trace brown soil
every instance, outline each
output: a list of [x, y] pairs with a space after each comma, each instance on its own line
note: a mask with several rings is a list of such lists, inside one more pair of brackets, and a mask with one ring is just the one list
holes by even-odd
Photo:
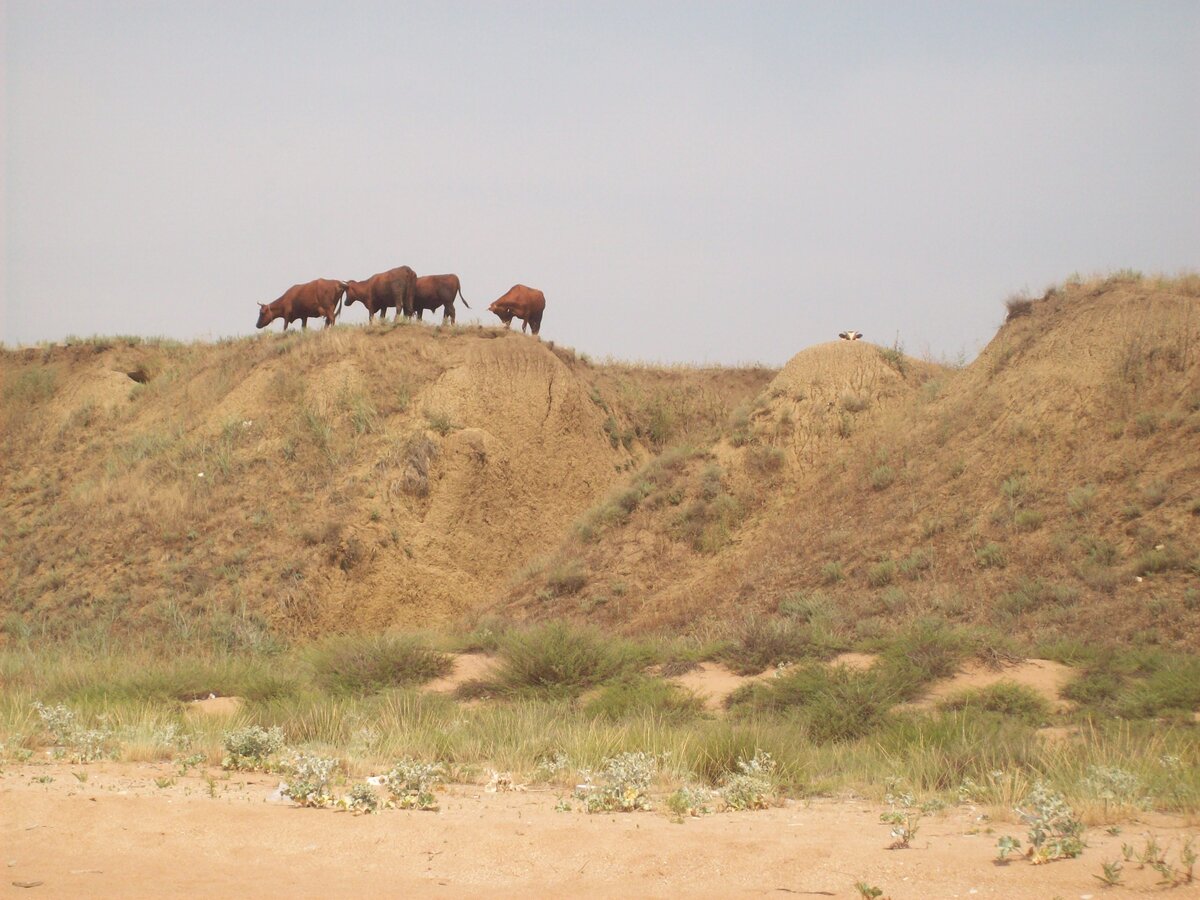
[[[454, 785], [441, 794], [438, 813], [387, 811], [367, 817], [266, 802], [278, 780], [268, 776], [215, 776], [212, 797], [202, 776], [182, 777], [163, 789], [154, 780], [175, 775], [168, 764], [87, 766], [18, 765], [0, 772], [0, 826], [5, 896], [60, 897], [337, 897], [390, 895], [451, 897], [464, 895], [630, 897], [801, 895], [855, 898], [857, 881], [880, 887], [895, 900], [983, 897], [1030, 900], [1052, 897], [1117, 897], [1158, 893], [1156, 873], [1125, 867], [1126, 888], [1102, 891], [1094, 878], [1101, 861], [1120, 858], [1122, 842], [1138, 842], [1151, 828], [1161, 844], [1177, 847], [1189, 830], [1179, 818], [1161, 816], [1125, 827], [1120, 837], [1092, 828], [1084, 856], [1037, 867], [1020, 860], [1002, 867], [994, 863], [997, 833], [1020, 833], [1016, 826], [981, 824], [975, 808], [957, 808], [925, 818], [912, 848], [888, 851], [888, 827], [879, 823], [880, 806], [856, 800], [797, 802], [764, 811], [717, 814], [676, 824], [662, 812], [600, 815], [554, 811], [558, 791], [490, 793], [481, 785]], [[71, 771], [86, 771], [86, 783], [72, 777]], [[26, 893], [15, 884], [38, 884]], [[1183, 888], [1171, 896], [1195, 895]]]
[[[1200, 647], [1200, 605], [1194, 601], [1200, 544], [1200, 279], [1113, 281], [1062, 289], [1033, 304], [1031, 313], [1005, 324], [977, 360], [962, 369], [943, 369], [864, 342], [823, 344], [800, 351], [759, 395], [740, 425], [727, 427], [724, 440], [647, 497], [626, 520], [606, 524], [589, 543], [566, 535], [556, 557], [581, 562], [589, 582], [571, 602], [549, 605], [537, 600], [545, 581], [536, 574], [511, 592], [505, 610], [545, 617], [578, 611], [619, 629], [715, 628], [751, 614], [770, 615], [790, 596], [820, 594], [830, 601], [832, 626], [855, 636], [875, 636], [931, 616], [957, 624], [995, 626], [1016, 637], [1044, 641], [1066, 636], [1107, 643], [1139, 640], [1191, 651]], [[701, 492], [703, 473], [715, 465], [732, 504], [699, 543], [688, 526], [712, 521], [719, 511]], [[613, 598], [613, 580], [627, 589]]]

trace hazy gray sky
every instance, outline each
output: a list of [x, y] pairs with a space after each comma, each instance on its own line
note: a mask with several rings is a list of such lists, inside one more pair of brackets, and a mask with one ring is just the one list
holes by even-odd
[[[1083, 273], [1127, 267], [1172, 273], [1200, 262], [1200, 2], [959, 3], [665, 2], [71, 2], [8, 0], [4, 5], [4, 263], [0, 339], [8, 345], [96, 333], [212, 337], [254, 333], [256, 306], [316, 277], [359, 278], [405, 263], [421, 274], [457, 271], [473, 308], [458, 319], [497, 323], [485, 306], [518, 281], [543, 289], [548, 300], [542, 335], [593, 355], [668, 361], [777, 363], [849, 326], [918, 354], [972, 357], [995, 332], [1007, 294]], [[356, 305], [341, 322], [366, 320]]]

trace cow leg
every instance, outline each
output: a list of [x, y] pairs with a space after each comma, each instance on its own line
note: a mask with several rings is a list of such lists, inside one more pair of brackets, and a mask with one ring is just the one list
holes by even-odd
[[526, 333], [526, 330], [529, 323], [529, 319], [522, 319], [522, 334]]
[[456, 317], [453, 302], [445, 306], [444, 311], [443, 322], [444, 324], [447, 317], [448, 317], [452, 325], [456, 323]]
[[542, 315], [542, 312], [535, 312], [529, 320], [532, 333], [535, 336], [539, 334]]
[[424, 307], [416, 309], [416, 316], [419, 321], [423, 321], [423, 317]]
[[305, 332], [307, 329], [307, 317], [305, 316], [306, 317], [301, 317], [302, 327], [302, 328]]

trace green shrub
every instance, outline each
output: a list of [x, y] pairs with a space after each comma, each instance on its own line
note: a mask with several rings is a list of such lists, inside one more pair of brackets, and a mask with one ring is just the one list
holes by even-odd
[[966, 691], [951, 698], [941, 704], [941, 708], [948, 711], [976, 709], [996, 713], [1036, 726], [1045, 722], [1050, 712], [1049, 706], [1043, 698], [1030, 688], [1011, 682], [1002, 682], [983, 688]]
[[574, 628], [555, 622], [523, 631], [512, 631], [501, 638], [500, 659], [492, 685], [497, 692], [507, 694], [535, 693], [557, 695], [572, 694], [640, 669], [650, 661], [650, 654], [644, 649], [589, 628]]
[[757, 674], [771, 667], [798, 661], [806, 657], [824, 655], [829, 649], [815, 642], [812, 627], [790, 619], [770, 619], [758, 616], [749, 616], [740, 623], [722, 653], [720, 658], [736, 672], [743, 675]]
[[965, 653], [962, 639], [935, 623], [923, 623], [906, 633], [897, 635], [892, 644], [885, 649], [874, 670], [897, 699], [910, 699], [918, 694], [923, 686], [931, 681], [953, 675]]
[[1091, 512], [1094, 506], [1096, 493], [1096, 487], [1090, 484], [1074, 488], [1069, 491], [1066, 498], [1068, 507], [1074, 515], [1083, 516]]
[[615, 721], [632, 718], [650, 716], [660, 721], [682, 722], [694, 718], [703, 712], [703, 703], [693, 693], [669, 681], [640, 675], [634, 675], [606, 685], [597, 696], [586, 704], [584, 711], [588, 716]]
[[557, 567], [550, 571], [547, 576], [547, 587], [553, 596], [559, 597], [577, 594], [587, 583], [587, 576], [580, 562], [573, 560]]
[[834, 608], [832, 602], [825, 594], [818, 592], [808, 594], [801, 592], [796, 592], [786, 596], [779, 602], [779, 615], [805, 623], [810, 623], [815, 619], [824, 619], [829, 617], [833, 614]]
[[284, 736], [281, 728], [277, 726], [267, 729], [257, 725], [251, 725], [226, 732], [223, 738], [223, 743], [226, 753], [222, 763], [222, 768], [244, 771], [254, 771], [269, 770], [273, 767], [270, 758], [284, 748]]
[[872, 488], [877, 491], [881, 491], [892, 485], [895, 479], [895, 472], [890, 466], [882, 465], [874, 468], [870, 473], [869, 478], [869, 482]]
[[932, 567], [933, 562], [930, 554], [923, 550], [917, 549], [904, 559], [900, 561], [898, 568], [901, 575], [910, 580], [917, 580]]
[[1007, 558], [1003, 547], [993, 542], [989, 542], [977, 550], [975, 555], [977, 563], [983, 568], [1003, 568], [1007, 563]]
[[1041, 511], [1033, 509], [1022, 509], [1017, 511], [1014, 517], [1014, 524], [1017, 530], [1027, 532], [1034, 531], [1040, 528], [1046, 516]]
[[842, 564], [837, 561], [831, 561], [823, 565], [821, 569], [821, 575], [822, 581], [826, 584], [834, 584], [843, 580], [844, 576], [844, 570]]
[[884, 560], [868, 568], [867, 579], [869, 584], [873, 587], [881, 587], [892, 583], [894, 579], [896, 570], [896, 563], [890, 560]]
[[818, 743], [838, 742], [855, 739], [871, 732], [884, 723], [888, 708], [896, 700], [891, 687], [870, 672], [858, 672], [842, 666], [832, 668], [814, 663], [789, 669], [778, 678], [745, 685], [730, 697], [730, 708], [744, 713], [757, 712], [786, 713], [801, 722], [810, 738]]
[[645, 752], [627, 752], [604, 760], [599, 773], [584, 772], [584, 783], [577, 787], [575, 796], [583, 801], [587, 812], [627, 812], [652, 809], [647, 792], [657, 772], [657, 761], [653, 755]]
[[449, 673], [453, 660], [447, 655], [422, 646], [417, 639], [406, 635], [382, 634], [378, 635], [351, 635], [330, 637], [315, 644], [305, 652], [316, 683], [328, 692], [339, 694], [356, 694], [421, 683]]

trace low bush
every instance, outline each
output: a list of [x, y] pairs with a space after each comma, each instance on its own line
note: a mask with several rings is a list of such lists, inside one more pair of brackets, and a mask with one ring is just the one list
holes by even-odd
[[1049, 705], [1043, 698], [1030, 688], [1011, 682], [1002, 682], [983, 688], [966, 691], [951, 698], [941, 704], [941, 708], [948, 711], [976, 709], [995, 713], [1036, 726], [1045, 722], [1050, 713]]
[[703, 704], [695, 694], [673, 683], [661, 679], [638, 675], [634, 675], [606, 685], [599, 694], [585, 705], [584, 712], [589, 716], [615, 721], [638, 717], [651, 716], [660, 721], [683, 722], [694, 718], [703, 712]]
[[734, 631], [729, 642], [720, 654], [720, 659], [740, 675], [754, 675], [772, 667], [796, 662], [806, 658], [827, 656], [832, 648], [816, 641], [812, 627], [792, 619], [771, 619], [759, 616], [750, 616], [743, 620]]
[[499, 694], [537, 694], [568, 695], [639, 670], [651, 661], [651, 654], [647, 649], [588, 628], [575, 628], [556, 622], [523, 631], [511, 631], [502, 638], [499, 649], [500, 661], [491, 684]]
[[379, 635], [348, 635], [328, 638], [312, 646], [306, 654], [315, 682], [328, 692], [338, 694], [356, 694], [421, 683], [449, 673], [453, 660], [447, 655], [425, 647], [413, 636], [384, 634]]

